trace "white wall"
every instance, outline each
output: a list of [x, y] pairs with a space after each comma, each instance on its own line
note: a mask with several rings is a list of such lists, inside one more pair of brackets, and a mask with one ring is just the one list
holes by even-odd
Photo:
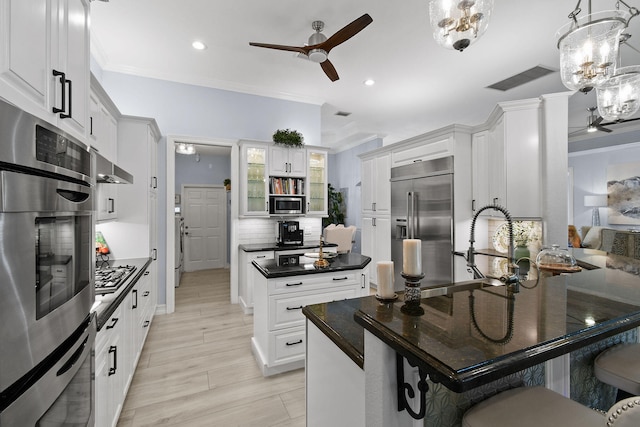
[[[574, 212], [573, 224], [580, 230], [580, 226], [591, 225], [592, 221], [592, 208], [584, 206], [584, 195], [607, 194], [607, 169], [616, 165], [624, 163], [640, 162], [640, 142], [623, 145], [570, 153], [568, 161], [574, 172], [574, 190], [573, 194]], [[600, 215], [601, 225], [616, 228], [630, 228], [627, 226], [609, 225], [607, 221], [607, 208], [600, 208]]]

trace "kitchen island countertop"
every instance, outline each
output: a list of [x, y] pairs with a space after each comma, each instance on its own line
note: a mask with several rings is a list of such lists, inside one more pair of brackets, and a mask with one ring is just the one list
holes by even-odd
[[365, 357], [362, 335], [366, 329], [399, 353], [417, 362], [436, 380], [454, 391], [461, 392], [631, 329], [640, 325], [640, 261], [591, 250], [573, 250], [576, 257], [601, 268], [568, 275], [551, 276], [543, 272], [539, 281], [524, 281], [517, 293], [510, 292], [506, 286], [461, 285], [451, 284], [446, 292], [420, 300], [426, 314], [419, 316], [410, 316], [401, 311], [402, 295], [394, 302], [380, 302], [374, 296], [304, 307], [303, 314], [360, 367]]
[[94, 305], [92, 308], [92, 313], [95, 313], [97, 321], [97, 330], [100, 331], [105, 324], [143, 274], [152, 260], [151, 258], [135, 258], [131, 259], [122, 259], [96, 262], [96, 270], [102, 268], [106, 268], [118, 265], [132, 265], [136, 268], [133, 274], [129, 277], [125, 283], [112, 293], [101, 295], [96, 295]]
[[302, 263], [298, 265], [278, 265], [276, 259], [261, 259], [252, 261], [252, 263], [261, 274], [268, 279], [274, 278], [313, 274], [318, 274], [361, 269], [367, 266], [370, 262], [371, 258], [360, 254], [350, 253], [338, 255], [329, 259], [329, 266], [324, 268], [316, 268], [313, 264], [313, 258], [308, 262]]

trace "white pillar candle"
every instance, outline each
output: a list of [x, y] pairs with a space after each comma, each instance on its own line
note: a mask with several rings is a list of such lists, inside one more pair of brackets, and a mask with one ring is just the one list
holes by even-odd
[[407, 275], [418, 276], [422, 274], [421, 253], [421, 240], [417, 239], [405, 239], [403, 242], [403, 273]]
[[382, 298], [392, 299], [394, 295], [394, 265], [393, 261], [378, 261], [377, 264], [377, 279], [378, 277], [377, 295]]

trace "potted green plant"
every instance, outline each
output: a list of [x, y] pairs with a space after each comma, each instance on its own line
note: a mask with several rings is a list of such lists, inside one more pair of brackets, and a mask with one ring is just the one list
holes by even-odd
[[231, 181], [228, 177], [226, 180], [225, 178], [223, 184], [228, 192], [231, 188]]
[[301, 133], [295, 130], [285, 129], [278, 129], [273, 135], [273, 141], [277, 144], [285, 145], [290, 147], [301, 148], [304, 144], [304, 139]]
[[343, 209], [343, 196], [341, 192], [337, 190], [329, 183], [328, 186], [328, 217], [323, 219], [323, 228], [330, 224], [344, 224], [345, 216]]

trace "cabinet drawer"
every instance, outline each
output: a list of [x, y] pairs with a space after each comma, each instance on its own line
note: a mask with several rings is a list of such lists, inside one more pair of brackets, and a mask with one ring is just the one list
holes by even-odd
[[302, 308], [307, 305], [315, 304], [357, 297], [359, 288], [354, 286], [346, 288], [338, 288], [330, 292], [296, 293], [293, 295], [282, 295], [269, 298], [269, 330], [274, 330], [303, 325], [304, 323], [304, 316], [302, 313]]
[[346, 271], [332, 274], [320, 274], [316, 275], [300, 276], [278, 279], [270, 283], [269, 294], [277, 294], [287, 292], [306, 290], [321, 289], [339, 286], [347, 286], [361, 283], [359, 280], [359, 275], [352, 271]]
[[279, 333], [275, 333], [271, 335], [272, 347], [274, 350], [274, 365], [283, 362], [289, 362], [293, 359], [297, 359], [304, 358], [306, 345], [305, 328], [297, 328], [293, 331], [283, 331]]

